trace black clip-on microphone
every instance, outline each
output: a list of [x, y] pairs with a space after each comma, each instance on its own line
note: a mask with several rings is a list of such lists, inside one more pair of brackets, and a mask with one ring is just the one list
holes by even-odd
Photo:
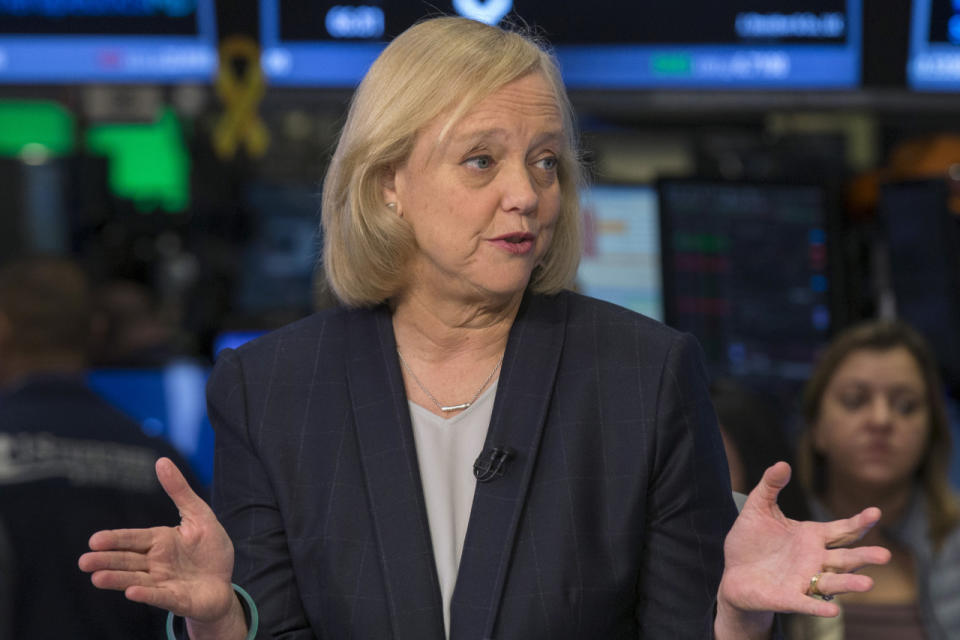
[[488, 482], [504, 474], [506, 465], [509, 459], [513, 456], [513, 452], [509, 447], [501, 446], [494, 446], [493, 448], [483, 450], [474, 463], [474, 474], [476, 479], [480, 482]]

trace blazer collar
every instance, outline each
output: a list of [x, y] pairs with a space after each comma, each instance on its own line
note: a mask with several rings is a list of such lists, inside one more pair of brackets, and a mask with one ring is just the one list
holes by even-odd
[[[409, 412], [389, 310], [385, 306], [348, 317], [347, 373], [363, 470], [385, 584], [393, 632], [396, 639], [441, 640], [444, 636], [441, 599]], [[565, 332], [566, 296], [545, 297], [526, 294], [509, 334], [485, 448], [507, 447], [513, 452], [503, 475], [491, 481], [477, 484], [451, 607], [450, 640], [475, 640], [492, 637], [520, 520], [552, 394]]]
[[370, 311], [356, 311], [347, 318], [347, 369], [348, 385], [354, 412], [360, 456], [384, 581], [393, 637], [397, 640], [444, 640], [442, 603], [430, 536], [408, 405], [397, 357], [390, 312], [385, 305]]
[[564, 295], [545, 297], [526, 294], [509, 335], [492, 416], [484, 450], [494, 447], [507, 447], [513, 452], [503, 475], [488, 482], [477, 484], [451, 608], [451, 640], [476, 640], [492, 638], [518, 529], [552, 395], [565, 333], [566, 299]]

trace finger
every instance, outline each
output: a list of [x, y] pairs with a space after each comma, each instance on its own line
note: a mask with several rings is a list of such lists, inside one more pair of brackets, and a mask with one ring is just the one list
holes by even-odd
[[124, 550], [145, 553], [152, 547], [155, 537], [155, 529], [118, 529], [99, 531], [93, 534], [87, 544], [92, 551], [105, 551]]
[[154, 581], [147, 573], [141, 572], [133, 572], [109, 570], [100, 570], [91, 574], [91, 582], [98, 588], [103, 589], [123, 591], [132, 586], [155, 586]]
[[168, 458], [163, 457], [157, 460], [155, 467], [157, 476], [164, 490], [174, 503], [183, 518], [204, 516], [210, 513], [209, 507], [190, 487], [183, 475], [173, 462]]
[[145, 555], [132, 552], [90, 552], [82, 555], [78, 562], [79, 568], [86, 572], [93, 572], [101, 570], [142, 571], [148, 571], [148, 561]]
[[873, 587], [874, 583], [873, 579], [868, 576], [852, 573], [843, 573], [823, 572], [817, 581], [816, 586], [816, 590], [819, 594], [812, 593], [808, 595], [834, 596], [850, 592], [864, 592], [868, 591]]
[[124, 592], [125, 597], [129, 600], [146, 604], [168, 610], [173, 612], [177, 615], [182, 615], [183, 608], [183, 604], [179, 598], [167, 589], [162, 588], [137, 585], [134, 585], [127, 588]]
[[798, 613], [821, 617], [836, 617], [840, 612], [840, 608], [836, 603], [827, 601], [810, 596], [801, 596], [782, 611], [785, 613]]
[[778, 493], [786, 486], [790, 479], [791, 475], [790, 465], [781, 461], [766, 469], [760, 481], [750, 494], [751, 501], [760, 500], [760, 506], [764, 508], [776, 507]]
[[838, 573], [854, 572], [867, 565], [879, 565], [888, 563], [892, 554], [885, 548], [877, 546], [866, 547], [844, 548], [832, 549], [827, 552], [823, 565], [827, 571]]
[[846, 546], [856, 542], [880, 520], [881, 512], [877, 507], [870, 507], [850, 518], [832, 521], [824, 524], [824, 537], [828, 547]]

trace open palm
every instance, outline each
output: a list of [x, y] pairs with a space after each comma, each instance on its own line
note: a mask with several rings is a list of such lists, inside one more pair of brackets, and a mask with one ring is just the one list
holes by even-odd
[[89, 540], [90, 551], [81, 556], [79, 563], [80, 569], [91, 573], [91, 582], [99, 588], [123, 591], [128, 599], [156, 606], [200, 622], [216, 620], [225, 616], [235, 601], [231, 584], [234, 555], [232, 542], [208, 505], [192, 491], [177, 467], [166, 457], [156, 462], [157, 478], [180, 512], [181, 520], [180, 526], [98, 531]]
[[725, 569], [720, 595], [728, 604], [742, 611], [773, 611], [835, 617], [840, 612], [836, 604], [809, 595], [811, 577], [823, 572], [817, 584], [820, 593], [831, 595], [847, 592], [864, 592], [872, 587], [873, 579], [853, 572], [868, 564], [884, 564], [890, 560], [889, 550], [875, 546], [844, 548], [860, 539], [881, 518], [879, 509], [869, 508], [850, 518], [823, 523], [794, 521], [784, 517], [776, 503], [777, 495], [790, 479], [790, 466], [781, 462], [767, 469], [761, 481], [752, 492], [725, 541]]

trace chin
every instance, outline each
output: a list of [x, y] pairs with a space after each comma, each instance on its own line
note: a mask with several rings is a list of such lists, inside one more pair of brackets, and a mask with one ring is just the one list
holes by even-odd
[[902, 488], [910, 484], [912, 476], [905, 476], [897, 470], [887, 469], [871, 469], [868, 467], [858, 469], [857, 480], [862, 486], [871, 487], [876, 490], [894, 490]]

